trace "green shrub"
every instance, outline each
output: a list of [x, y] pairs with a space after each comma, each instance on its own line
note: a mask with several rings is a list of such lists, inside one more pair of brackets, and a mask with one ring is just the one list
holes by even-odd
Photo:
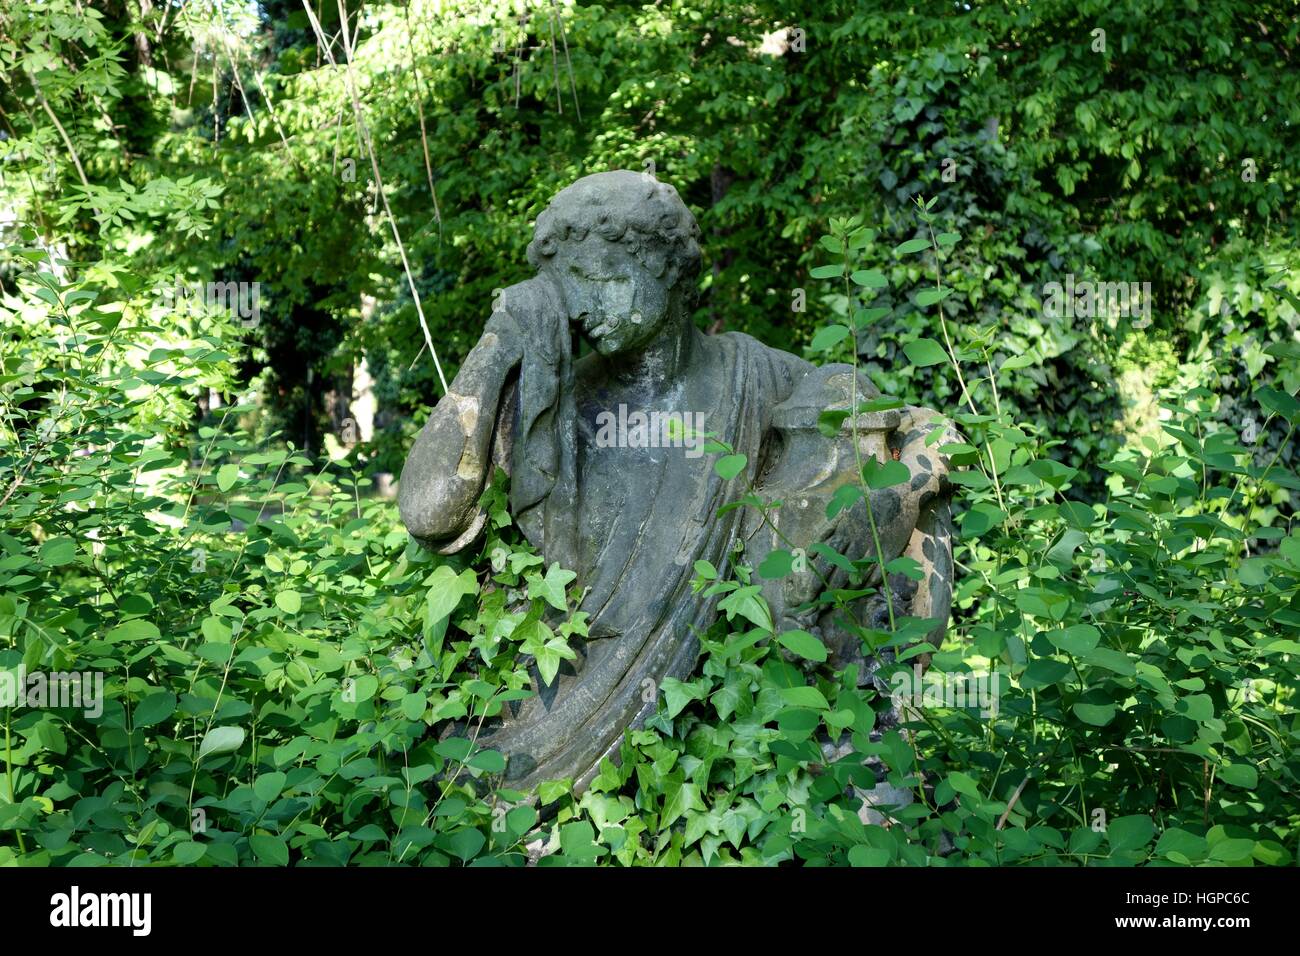
[[[288, 445], [253, 443], [243, 423], [250, 406], [226, 406], [192, 434], [189, 411], [197, 394], [233, 382], [240, 333], [221, 317], [155, 324], [141, 281], [96, 285], [36, 247], [7, 250], [32, 266], [0, 304], [4, 397], [0, 446], [0, 674], [100, 673], [104, 697], [94, 706], [5, 706], [0, 811], [0, 863], [25, 865], [184, 864], [519, 865], [540, 854], [542, 864], [697, 864], [1290, 863], [1296, 848], [1300, 542], [1261, 501], [1297, 479], [1216, 419], [1221, 399], [1205, 386], [1162, 390], [1160, 431], [1105, 463], [1111, 495], [1092, 505], [1072, 496], [1078, 471], [1052, 458], [1054, 440], [1000, 408], [995, 387], [1023, 363], [999, 357], [994, 329], [944, 321], [942, 342], [919, 337], [903, 347], [920, 374], [944, 375], [968, 403], [956, 417], [970, 445], [945, 451], [965, 460], [956, 623], [943, 647], [901, 650], [896, 670], [931, 652], [934, 673], [998, 675], [998, 709], [922, 706], [913, 721], [878, 732], [889, 698], [819, 664], [817, 644], [766, 630], [749, 569], [699, 567], [697, 585], [737, 595], [707, 635], [694, 678], [664, 683], [659, 711], [578, 798], [559, 780], [528, 796], [492, 785], [504, 758], [473, 743], [478, 729], [527, 686], [529, 666], [551, 675], [585, 627], [565, 570], [544, 564], [511, 527], [500, 480], [484, 494], [492, 522], [480, 552], [465, 561], [434, 560], [409, 544], [391, 503], [373, 495], [354, 458], [317, 465]], [[879, 287], [859, 266], [872, 237], [855, 222], [836, 220], [824, 241], [843, 330], [817, 336], [831, 350], [873, 321], [862, 294]], [[898, 247], [938, 277], [956, 239], [921, 205], [925, 241]], [[916, 798], [864, 819], [861, 793], [876, 785], [875, 759], [887, 784]], [[1262, 387], [1252, 399], [1292, 433], [1300, 406], [1289, 393]], [[909, 646], [915, 623], [901, 619], [895, 632], [863, 631], [869, 647]], [[1287, 342], [1268, 349], [1293, 374], [1299, 349]], [[915, 303], [944, 308], [942, 283]]]

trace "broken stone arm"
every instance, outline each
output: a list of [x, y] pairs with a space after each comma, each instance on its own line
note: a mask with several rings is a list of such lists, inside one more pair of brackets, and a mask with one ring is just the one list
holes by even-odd
[[416, 440], [403, 468], [399, 490], [399, 509], [404, 523], [418, 541], [445, 554], [457, 551], [476, 534], [483, 519], [477, 504], [492, 468], [492, 443], [498, 412], [512, 373], [522, 360], [522, 340], [514, 321], [505, 312], [495, 312], [478, 344], [470, 352], [444, 398], [438, 402]]

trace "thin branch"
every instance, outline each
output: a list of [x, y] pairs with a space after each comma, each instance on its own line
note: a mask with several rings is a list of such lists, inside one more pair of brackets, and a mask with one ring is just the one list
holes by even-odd
[[[352, 102], [357, 129], [369, 156], [377, 190], [383, 204], [401, 259], [421, 328], [445, 394], [449, 389], [443, 370], [432, 341], [432, 337], [423, 311], [422, 304], [396, 220], [388, 200], [371, 138], [363, 116], [352, 68], [352, 45], [346, 26], [346, 12], [342, 0], [337, 0], [340, 16], [345, 24], [342, 33], [344, 41], [346, 85]], [[301, 1], [319, 41], [324, 45], [324, 37], [318, 20], [307, 0]], [[338, 67], [331, 51], [325, 46], [325, 53], [332, 66]]]
[[33, 74], [31, 80], [36, 95], [45, 111], [61, 136], [71, 157], [83, 187], [89, 192], [91, 187], [89, 183], [77, 152], [68, 134], [50, 105]]

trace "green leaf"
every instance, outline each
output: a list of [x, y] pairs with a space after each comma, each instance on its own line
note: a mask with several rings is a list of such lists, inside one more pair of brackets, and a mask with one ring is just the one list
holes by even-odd
[[577, 863], [590, 863], [608, 851], [594, 843], [594, 831], [591, 824], [585, 820], [561, 825], [560, 830], [561, 855]]
[[872, 847], [865, 844], [857, 844], [850, 848], [847, 855], [847, 861], [851, 867], [861, 867], [878, 868], [887, 866], [892, 858], [890, 852], [882, 848]]
[[841, 511], [852, 506], [863, 497], [863, 490], [856, 484], [845, 484], [836, 489], [827, 503], [825, 509], [827, 518], [832, 519]]
[[111, 629], [105, 637], [106, 642], [113, 643], [124, 641], [158, 641], [161, 637], [158, 628], [149, 621], [142, 619], [133, 619]]
[[663, 809], [660, 816], [659, 829], [666, 830], [689, 810], [704, 810], [705, 808], [698, 785], [691, 783], [682, 783], [674, 786], [670, 784], [665, 797]]
[[136, 727], [147, 727], [154, 726], [164, 721], [174, 713], [178, 699], [175, 694], [165, 690], [156, 692], [144, 698], [136, 708], [133, 717], [133, 722]]
[[951, 295], [953, 290], [949, 289], [940, 290], [938, 289], [927, 288], [918, 293], [915, 300], [918, 306], [925, 307], [935, 304], [941, 301]]
[[1088, 624], [1076, 624], [1062, 631], [1047, 632], [1047, 637], [1055, 646], [1069, 654], [1077, 657], [1086, 655], [1097, 645], [1101, 635], [1097, 628]]
[[267, 834], [253, 834], [248, 840], [248, 845], [252, 850], [252, 855], [267, 864], [274, 866], [289, 866], [289, 848], [285, 842], [277, 836], [271, 836]]
[[1104, 647], [1097, 647], [1087, 653], [1084, 659], [1090, 665], [1102, 667], [1115, 673], [1127, 676], [1131, 676], [1136, 673], [1135, 665], [1131, 657], [1124, 652]]
[[300, 595], [297, 591], [290, 589], [286, 589], [278, 592], [275, 597], [275, 603], [282, 611], [288, 614], [296, 614], [300, 610], [302, 601]]
[[917, 253], [929, 248], [930, 244], [928, 240], [923, 238], [915, 238], [906, 241], [895, 247], [894, 254], [898, 256]]
[[1255, 391], [1254, 397], [1263, 408], [1279, 415], [1294, 424], [1300, 424], [1300, 401], [1289, 393], [1270, 387], [1261, 387]]
[[378, 689], [379, 682], [377, 677], [373, 674], [364, 673], [346, 680], [343, 686], [342, 695], [343, 702], [359, 704], [371, 699]]
[[661, 683], [660, 688], [663, 695], [666, 712], [670, 718], [675, 718], [690, 702], [704, 699], [706, 692], [706, 687], [699, 682], [684, 682], [672, 677], [665, 677]]
[[733, 621], [737, 617], [743, 618], [761, 629], [770, 631], [772, 627], [770, 611], [760, 593], [761, 589], [757, 584], [736, 588], [718, 603], [718, 607], [726, 613], [728, 621]]
[[758, 567], [758, 573], [763, 577], [769, 579], [778, 579], [786, 576], [792, 572], [794, 558], [791, 552], [781, 549], [774, 549], [768, 553]]
[[733, 454], [721, 457], [714, 464], [715, 472], [725, 480], [732, 480], [745, 468], [747, 461], [746, 456], [742, 454]]
[[528, 591], [529, 599], [542, 597], [551, 607], [564, 612], [567, 608], [565, 589], [576, 577], [576, 573], [563, 569], [558, 563], [552, 562], [544, 578], [538, 575], [530, 576]]
[[69, 537], [57, 537], [46, 540], [42, 545], [39, 552], [39, 556], [42, 563], [49, 567], [58, 567], [72, 562], [76, 557], [76, 549], [75, 542]]
[[204, 844], [194, 841], [186, 841], [173, 845], [172, 858], [178, 865], [189, 866], [197, 863], [205, 857], [207, 848]]
[[1117, 852], [1140, 849], [1148, 844], [1154, 836], [1155, 826], [1149, 816], [1140, 814], [1121, 817], [1110, 822], [1107, 827], [1106, 834], [1113, 852]]
[[873, 458], [868, 458], [863, 465], [863, 478], [868, 487], [873, 490], [879, 490], [910, 482], [912, 477], [909, 467], [902, 462], [891, 459], [881, 462]]
[[829, 350], [849, 336], [850, 330], [843, 325], [835, 324], [820, 329], [813, 338], [810, 347], [815, 351], [824, 351]]
[[854, 314], [854, 326], [860, 330], [874, 323], [890, 313], [891, 309], [887, 307], [874, 307], [870, 308], [857, 309]]
[[506, 768], [507, 762], [505, 756], [496, 750], [487, 749], [478, 751], [472, 755], [467, 764], [470, 768], [492, 774], [502, 773]]
[[427, 706], [427, 699], [425, 694], [421, 692], [413, 692], [405, 694], [400, 704], [401, 713], [406, 720], [416, 721], [422, 718]]
[[253, 791], [257, 798], [268, 803], [276, 799], [282, 793], [288, 776], [282, 771], [272, 771], [258, 775], [253, 784]]
[[572, 789], [572, 780], [564, 779], [555, 781], [544, 781], [539, 784], [538, 791], [538, 798], [541, 806], [547, 806], [569, 793]]
[[1259, 777], [1258, 772], [1254, 766], [1243, 763], [1233, 763], [1220, 766], [1218, 773], [1219, 778], [1228, 784], [1246, 789], [1253, 789], [1258, 786]]
[[1244, 838], [1232, 838], [1221, 840], [1210, 847], [1209, 857], [1214, 860], [1231, 863], [1247, 861], [1253, 854], [1255, 845], [1253, 840]]
[[782, 698], [788, 705], [796, 707], [803, 707], [820, 710], [828, 709], [829, 705], [825, 698], [817, 688], [810, 686], [796, 686], [779, 689]]
[[870, 269], [854, 271], [850, 277], [852, 282], [862, 287], [875, 289], [887, 286], [888, 280], [880, 270]]
[[822, 641], [815, 636], [803, 630], [790, 630], [777, 635], [777, 640], [781, 645], [797, 655], [811, 661], [824, 662], [827, 658], [828, 651]]
[[1105, 704], [1097, 705], [1081, 702], [1073, 704], [1073, 711], [1080, 720], [1093, 726], [1104, 726], [1112, 721], [1116, 712], [1115, 704]]
[[221, 466], [218, 470], [216, 478], [218, 487], [221, 492], [228, 492], [238, 479], [239, 475], [238, 466], [232, 463], [228, 463]]
[[917, 367], [927, 367], [939, 364], [947, 361], [948, 357], [942, 346], [937, 341], [927, 338], [915, 340], [904, 345], [903, 350], [909, 361]]
[[977, 783], [968, 775], [959, 771], [953, 771], [948, 774], [947, 781], [952, 788], [954, 792], [975, 798], [980, 800], [981, 796]]
[[1204, 838], [1175, 827], [1171, 827], [1164, 832], [1157, 843], [1155, 850], [1157, 855], [1167, 856], [1172, 853], [1178, 853], [1188, 861], [1202, 859], [1208, 851], [1208, 844]]
[[446, 564], [436, 569], [430, 579], [426, 597], [424, 627], [426, 638], [432, 644], [435, 654], [440, 646], [442, 637], [445, 632], [445, 623], [464, 596], [477, 594], [479, 589], [477, 578], [473, 570], [466, 569], [458, 573]]
[[245, 737], [245, 732], [242, 728], [235, 726], [215, 727], [206, 734], [200, 744], [198, 755], [199, 760], [209, 756], [214, 756], [237, 751], [243, 744]]
[[1070, 664], [1050, 659], [1039, 658], [1030, 662], [1020, 678], [1020, 684], [1023, 689], [1030, 689], [1046, 686], [1056, 683], [1066, 677], [1071, 671]]
[[841, 264], [826, 265], [815, 267], [810, 270], [811, 277], [817, 279], [822, 279], [842, 277], [845, 265]]

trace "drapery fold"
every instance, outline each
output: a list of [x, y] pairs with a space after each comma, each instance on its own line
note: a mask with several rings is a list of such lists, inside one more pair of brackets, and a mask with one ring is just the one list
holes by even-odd
[[[696, 560], [725, 567], [740, 529], [742, 508], [718, 515], [722, 506], [740, 499], [763, 461], [771, 410], [789, 395], [797, 378], [812, 366], [737, 332], [707, 337], [690, 328], [693, 352], [689, 368], [670, 396], [683, 407], [660, 410], [704, 413], [707, 427], [748, 459], [745, 473], [727, 481], [713, 471], [714, 455], [688, 456], [683, 447], [642, 450], [597, 447], [593, 418], [606, 406], [600, 355], [572, 362], [568, 322], [549, 320], [531, 323], [524, 332], [530, 339], [517, 381], [515, 401], [506, 403], [497, 428], [510, 430], [511, 506], [518, 526], [548, 561], [575, 571], [585, 596], [579, 608], [589, 614], [590, 639], [572, 639], [579, 658], [563, 665], [551, 687], [542, 686], [534, 674], [534, 697], [516, 704], [479, 741], [507, 755], [506, 786], [526, 790], [545, 780], [569, 778], [581, 789], [597, 771], [602, 758], [616, 753], [625, 728], [639, 725], [655, 708], [664, 678], [688, 678], [698, 653], [698, 634], [713, 622], [717, 601], [689, 593]], [[525, 282], [515, 303], [520, 315], [542, 315], [555, 304], [547, 286]]]

